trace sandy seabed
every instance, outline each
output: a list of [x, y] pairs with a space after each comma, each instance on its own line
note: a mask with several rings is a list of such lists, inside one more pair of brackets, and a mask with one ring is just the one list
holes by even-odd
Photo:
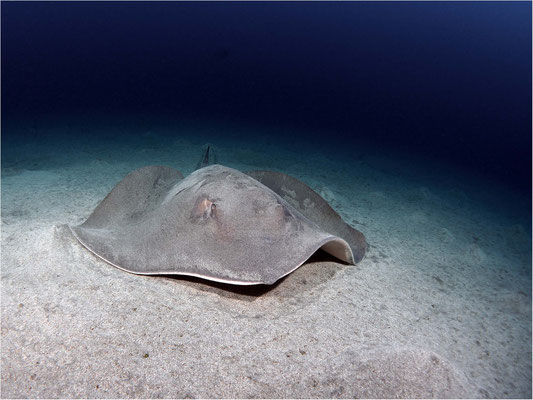
[[339, 264], [320, 254], [273, 287], [235, 288], [194, 279], [135, 276], [111, 267], [80, 246], [64, 225], [82, 223], [113, 186], [135, 168], [149, 164], [169, 165], [189, 174], [200, 157], [203, 142], [192, 134], [172, 141], [149, 131], [136, 143], [87, 143], [74, 147], [23, 145], [9, 150], [13, 155], [2, 160], [1, 331], [1, 394], [2, 398], [115, 397], [329, 397], [531, 397], [531, 241], [529, 221], [517, 211], [531, 206], [505, 189], [485, 183], [464, 183], [452, 174], [416, 173], [427, 168], [361, 151], [343, 160], [315, 152], [277, 149], [273, 144], [214, 143], [220, 163], [240, 170], [275, 169], [303, 180], [324, 197], [346, 221], [364, 233], [370, 246], [366, 257], [358, 266]]

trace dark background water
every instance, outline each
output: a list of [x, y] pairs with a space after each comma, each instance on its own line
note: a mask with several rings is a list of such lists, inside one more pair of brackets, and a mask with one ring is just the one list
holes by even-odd
[[[326, 150], [347, 155], [364, 145], [405, 157], [422, 155], [436, 162], [443, 162], [501, 181], [529, 194], [531, 190], [531, 3], [258, 3], [142, 3], [138, 2], [2, 3], [2, 150], [4, 157], [17, 140], [54, 140], [35, 137], [13, 128], [22, 121], [67, 120], [74, 124], [95, 123], [102, 125], [120, 122], [139, 127], [139, 132], [162, 121], [205, 121], [222, 126], [266, 126], [273, 142], [311, 143]], [[71, 136], [54, 138], [75, 141], [81, 138]]]

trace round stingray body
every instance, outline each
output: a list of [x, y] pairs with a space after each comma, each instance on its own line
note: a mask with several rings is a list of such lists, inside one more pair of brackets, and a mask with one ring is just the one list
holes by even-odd
[[356, 257], [347, 241], [324, 229], [303, 214], [272, 190], [255, 179], [236, 170], [218, 165], [213, 165], [197, 170], [184, 179], [179, 172], [171, 168], [155, 166], [145, 167], [131, 173], [113, 189], [83, 224], [71, 228], [77, 239], [89, 250], [114, 266], [136, 274], [170, 274], [195, 276], [216, 281], [235, 284], [271, 284], [296, 269], [321, 247], [346, 263], [354, 263]]

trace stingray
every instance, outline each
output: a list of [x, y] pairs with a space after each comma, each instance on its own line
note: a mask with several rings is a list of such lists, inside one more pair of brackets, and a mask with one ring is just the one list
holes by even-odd
[[[198, 169], [185, 178], [175, 169], [164, 166], [148, 166], [135, 170], [120, 181], [81, 225], [70, 227], [74, 235], [83, 246], [109, 264], [131, 273], [145, 275], [187, 275], [218, 282], [238, 285], [273, 284], [299, 267], [320, 248], [344, 263], [355, 264], [363, 260], [367, 245], [363, 234], [346, 223], [342, 219], [322, 197], [301, 181], [284, 173], [271, 171], [253, 171], [246, 173], [214, 163]], [[207, 163], [212, 155], [209, 146], [199, 164]]]

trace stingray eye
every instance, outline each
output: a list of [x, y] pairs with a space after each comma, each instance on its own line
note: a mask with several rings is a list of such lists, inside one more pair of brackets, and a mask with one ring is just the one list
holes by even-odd
[[215, 217], [216, 215], [216, 210], [217, 208], [215, 203], [212, 203], [211, 206], [211, 216]]
[[198, 198], [191, 214], [191, 218], [198, 220], [200, 219], [205, 220], [211, 216], [214, 216], [214, 212], [216, 208], [212, 201], [205, 197]]

